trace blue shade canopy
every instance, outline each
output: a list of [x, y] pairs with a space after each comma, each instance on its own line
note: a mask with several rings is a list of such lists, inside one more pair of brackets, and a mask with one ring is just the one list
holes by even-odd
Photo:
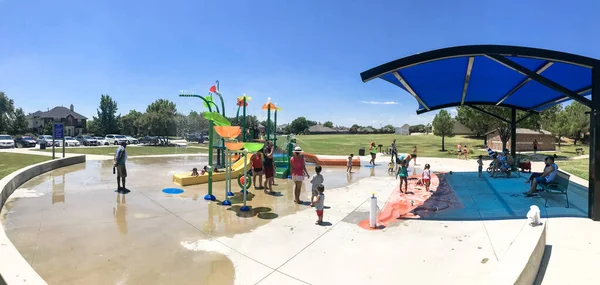
[[592, 88], [592, 68], [600, 65], [600, 60], [572, 54], [542, 49], [512, 46], [488, 45], [475, 45], [439, 49], [402, 58], [376, 67], [361, 73], [361, 77], [364, 83], [378, 77], [403, 89], [413, 96], [419, 103], [418, 114], [444, 108], [465, 105], [495, 105], [509, 107], [527, 111], [538, 112], [555, 104], [570, 100], [576, 100], [588, 106], [592, 103], [586, 96], [590, 96]]

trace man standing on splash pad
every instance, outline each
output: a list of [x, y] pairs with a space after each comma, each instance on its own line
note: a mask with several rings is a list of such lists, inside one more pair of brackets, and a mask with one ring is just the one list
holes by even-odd
[[[127, 189], [125, 186], [127, 174], [126, 165], [127, 156], [126, 149], [127, 143], [123, 141], [117, 149], [115, 153], [113, 169], [114, 174], [116, 169], [118, 189], [115, 191], [121, 193], [126, 194], [131, 191]], [[121, 188], [121, 180], [123, 186]]]

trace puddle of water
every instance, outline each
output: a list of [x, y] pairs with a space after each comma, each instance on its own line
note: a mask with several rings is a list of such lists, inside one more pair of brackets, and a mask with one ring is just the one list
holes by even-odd
[[[7, 232], [42, 226], [39, 236], [35, 263], [37, 271], [51, 284], [79, 283], [132, 284], [233, 284], [235, 277], [235, 265], [222, 248], [202, 239], [193, 243], [181, 244], [173, 238], [189, 236], [186, 230], [198, 233], [197, 228], [213, 237], [230, 236], [249, 232], [274, 219], [309, 209], [306, 205], [293, 204], [293, 183], [287, 179], [275, 179], [274, 190], [280, 195], [266, 195], [260, 190], [250, 189], [247, 202], [252, 210], [248, 212], [241, 212], [242, 198], [237, 182], [232, 183], [233, 189], [232, 206], [223, 206], [218, 202], [209, 202], [202, 200], [208, 189], [207, 184], [182, 187], [184, 193], [177, 195], [162, 194], [162, 189], [175, 186], [171, 181], [172, 173], [188, 172], [194, 167], [200, 168], [208, 162], [206, 157], [197, 156], [192, 157], [177, 157], [133, 158], [128, 160], [127, 186], [132, 192], [126, 195], [115, 194], [116, 177], [112, 172], [112, 161], [93, 161], [63, 168], [41, 175], [25, 183], [17, 195], [10, 198], [2, 212], [2, 221], [10, 223]], [[388, 176], [387, 167], [365, 168], [354, 167], [352, 174], [346, 174], [346, 167], [328, 167], [323, 167], [324, 184], [329, 192], [369, 176]], [[171, 229], [157, 228], [153, 221], [163, 218], [170, 218], [181, 223]], [[225, 181], [213, 183], [213, 193], [221, 201], [225, 196]], [[305, 180], [301, 196], [305, 201], [309, 199], [311, 186], [309, 181]], [[31, 245], [14, 242], [20, 251], [26, 252]], [[309, 173], [314, 174], [314, 167], [309, 167]], [[175, 250], [173, 242], [181, 251]], [[83, 255], [88, 256], [83, 263]]]

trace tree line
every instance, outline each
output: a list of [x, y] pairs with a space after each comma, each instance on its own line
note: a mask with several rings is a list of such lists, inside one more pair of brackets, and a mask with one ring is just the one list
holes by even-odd
[[[321, 123], [316, 121], [309, 120], [304, 117], [298, 117], [292, 121], [289, 125], [284, 128], [283, 132], [287, 134], [291, 133], [294, 134], [304, 134], [309, 133], [309, 127], [316, 125], [321, 125]], [[347, 131], [352, 134], [383, 133], [395, 133], [395, 127], [392, 125], [387, 125], [380, 128], [376, 128], [371, 126], [361, 126], [357, 124], [353, 124]], [[322, 125], [329, 128], [334, 128], [334, 124], [330, 121], [325, 121]]]
[[[551, 132], [558, 142], [560, 149], [561, 137], [573, 137], [575, 145], [581, 139], [584, 132], [589, 129], [589, 117], [585, 114], [591, 110], [586, 106], [575, 101], [564, 107], [560, 104], [554, 105], [537, 114], [532, 114], [518, 109], [516, 113], [517, 121], [521, 121], [517, 124], [517, 128], [526, 128], [536, 130], [545, 130]], [[434, 129], [434, 134], [442, 137], [442, 150], [444, 150], [444, 138], [454, 136], [454, 121], [456, 120], [470, 129], [474, 132], [476, 136], [483, 136], [492, 131], [498, 131], [502, 144], [504, 150], [511, 135], [511, 125], [492, 116], [467, 106], [461, 106], [456, 108], [458, 112], [456, 117], [453, 119], [447, 111], [441, 110], [435, 117], [432, 124]], [[508, 120], [511, 115], [511, 108], [496, 106], [476, 106], [487, 112]]]
[[14, 100], [9, 98], [4, 92], [0, 91], [0, 134], [4, 134], [15, 135], [23, 134], [27, 132], [28, 124], [24, 112], [21, 107], [15, 108]]
[[[209, 122], [200, 113], [193, 111], [186, 115], [178, 112], [175, 102], [164, 99], [159, 99], [151, 103], [144, 112], [133, 110], [124, 115], [117, 115], [118, 107], [117, 102], [108, 95], [103, 94], [97, 111], [97, 115], [87, 122], [87, 126], [86, 133], [101, 135], [112, 134], [121, 134], [130, 135], [138, 137], [147, 135], [154, 136], [175, 136], [182, 137], [192, 134], [205, 134], [208, 132]], [[253, 131], [258, 135], [259, 125], [266, 126], [266, 121], [259, 121], [255, 115], [247, 115], [245, 121], [246, 128]], [[227, 117], [227, 119], [235, 126], [242, 126], [243, 117]]]
[[208, 121], [202, 117], [200, 113], [193, 111], [186, 115], [177, 111], [176, 104], [169, 100], [163, 99], [159, 99], [149, 104], [144, 112], [140, 112], [136, 110], [131, 110], [125, 115], [117, 115], [118, 107], [118, 103], [108, 95], [102, 94], [96, 116], [87, 121], [86, 133], [99, 135], [114, 134], [120, 134], [136, 136], [143, 136], [147, 135], [156, 136], [182, 136], [192, 133], [206, 131], [208, 127]]

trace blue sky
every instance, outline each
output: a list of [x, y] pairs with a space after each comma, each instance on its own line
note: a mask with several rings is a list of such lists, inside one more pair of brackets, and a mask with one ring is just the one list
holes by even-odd
[[[27, 112], [73, 103], [77, 111], [88, 117], [95, 115], [101, 94], [110, 94], [118, 103], [120, 113], [134, 109], [142, 112], [154, 99], [165, 98], [174, 101], [181, 112], [202, 109], [197, 99], [176, 97], [180, 89], [190, 89], [204, 95], [216, 79], [220, 80], [229, 116], [235, 113], [235, 97], [244, 94], [254, 97], [248, 112], [261, 118], [267, 115], [259, 108], [269, 97], [283, 109], [279, 114], [279, 122], [287, 122], [299, 116], [322, 122], [329, 120], [341, 125], [399, 125], [431, 122], [435, 112], [416, 116], [417, 103], [410, 95], [381, 80], [364, 83], [360, 80], [360, 72], [389, 61], [419, 52], [450, 46], [472, 44], [507, 44], [553, 49], [600, 58], [600, 40], [598, 36], [600, 1], [516, 1], [446, 0], [424, 1], [320, 1], [312, 0], [284, 1], [280, 0], [250, 1], [158, 1], [0, 0], [0, 88]], [[395, 102], [399, 104], [367, 104], [362, 102]]]

